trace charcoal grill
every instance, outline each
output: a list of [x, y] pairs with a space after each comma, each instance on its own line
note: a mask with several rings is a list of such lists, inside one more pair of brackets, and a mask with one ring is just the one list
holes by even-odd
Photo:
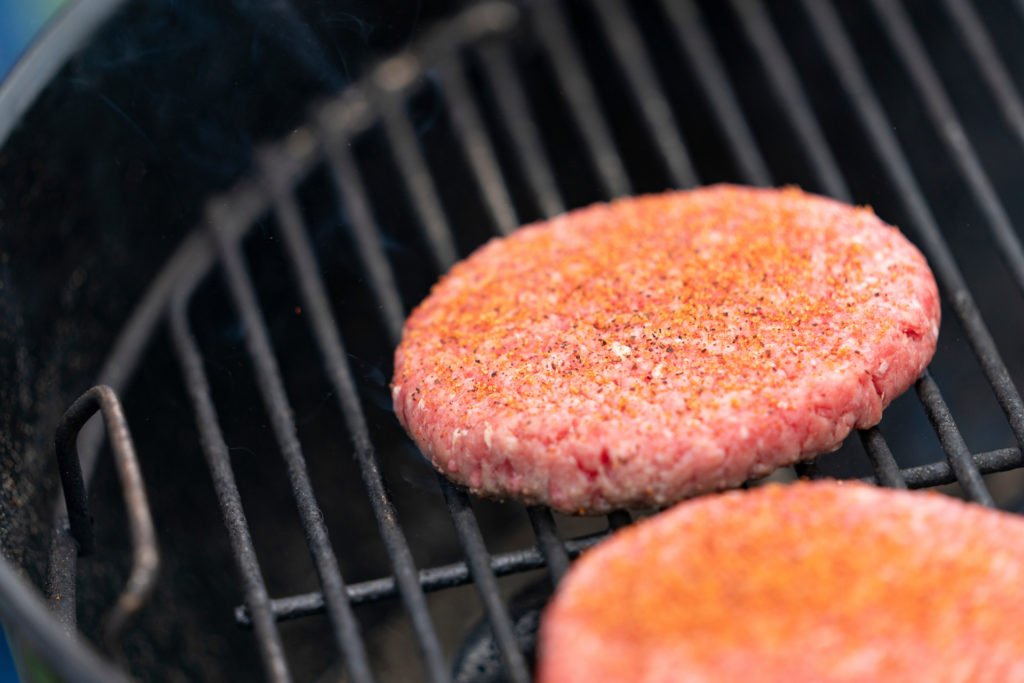
[[[247, 630], [266, 679], [279, 682], [307, 675], [281, 632], [284, 621], [326, 617], [332, 675], [358, 682], [376, 680], [379, 661], [360, 621], [362, 605], [389, 601], [400, 606], [417, 651], [416, 675], [430, 681], [452, 681], [451, 659], [428, 604], [428, 595], [471, 583], [486, 619], [455, 668], [458, 680], [530, 680], [531, 631], [537, 618], [511, 614], [498, 577], [543, 569], [555, 585], [576, 555], [632, 520], [629, 512], [616, 512], [587, 534], [566, 536], [567, 521], [538, 506], [525, 509], [535, 542], [521, 549], [493, 553], [468, 495], [442, 478], [420, 486], [440, 489], [463, 558], [453, 563], [425, 564], [415, 559], [395, 482], [386, 479], [388, 459], [416, 457], [398, 443], [396, 424], [367, 392], [348, 342], [386, 356], [399, 340], [404, 316], [430, 283], [481, 240], [589, 201], [725, 179], [761, 186], [793, 181], [841, 200], [872, 203], [923, 249], [940, 283], [946, 316], [938, 362], [962, 367], [990, 392], [978, 401], [1002, 409], [993, 431], [1009, 445], [974, 452], [953, 413], [975, 399], [947, 401], [930, 371], [917, 382], [914, 392], [935, 437], [915, 431], [913, 398], [896, 402], [882, 426], [858, 433], [837, 455], [795, 468], [797, 476], [852, 475], [897, 489], [944, 486], [981, 505], [997, 505], [986, 476], [1024, 467], [1024, 403], [996, 343], [1019, 345], [1024, 330], [1000, 316], [993, 332], [991, 310], [976, 302], [949, 240], [981, 242], [981, 272], [997, 253], [1002, 276], [1024, 293], [1024, 253], [1011, 216], [1024, 208], [1003, 203], [992, 150], [1005, 150], [1017, 169], [1024, 142], [1024, 106], [1009, 68], [979, 11], [966, 0], [943, 0], [940, 11], [883, 0], [841, 5], [810, 0], [790, 4], [737, 0], [707, 8], [689, 0], [630, 6], [623, 0], [477, 4], [432, 29], [410, 49], [381, 63], [338, 98], [316, 107], [307, 124], [261, 151], [252, 176], [208, 202], [202, 224], [189, 234], [151, 284], [125, 324], [93, 389], [71, 407], [56, 431], [64, 493], [54, 518], [46, 591], [51, 615], [69, 632], [75, 631], [79, 558], [106, 552], [92, 530], [86, 487], [109, 440], [124, 498], [132, 551], [130, 577], [95, 640], [61, 638], [39, 601], [17, 595], [17, 580], [2, 566], [4, 617], [26, 623], [25, 639], [68, 680], [123, 681], [134, 662], [119, 645], [158, 580], [159, 559], [175, 552], [157, 542], [168, 521], [150, 512], [146, 494], [162, 482], [142, 479], [147, 453], [133, 446], [129, 387], [163, 338], [183, 384], [198, 437], [183, 458], [202, 453], [231, 546], [241, 601], [231, 618]], [[346, 583], [338, 559], [363, 549], [338, 546], [320, 505], [333, 494], [317, 478], [293, 408], [296, 398], [265, 300], [287, 300], [264, 291], [267, 274], [291, 288], [296, 325], [306, 330], [330, 392], [329, 409], [341, 417], [350, 442], [330, 457], [354, 457], [390, 569], [386, 575]], [[262, 405], [316, 577], [316, 589], [269, 588], [250, 519], [255, 503], [236, 483], [237, 462], [219, 412], [227, 401]], [[219, 294], [237, 327], [253, 391], [227, 395], [215, 388], [216, 361], [194, 311]], [[954, 32], [968, 71], [991, 100], [990, 117], [962, 121], [947, 59], [933, 57], [936, 19]], [[893, 130], [892, 91], [879, 90], [868, 75], [892, 51], [888, 68], [901, 71], [919, 127]], [[346, 225], [352, 258], [341, 264], [317, 245], [325, 214]], [[939, 216], [951, 196], [963, 196], [979, 225], [965, 238]], [[278, 254], [275, 267], [249, 247], [254, 239]], [[394, 240], [418, 245], [412, 258], [395, 257]], [[797, 50], [788, 36], [807, 27], [814, 38]], [[930, 142], [941, 166], [921, 163]], [[656, 44], [648, 29], [653, 20], [667, 39]], [[882, 55], [864, 56], [865, 40]], [[105, 420], [85, 422], [97, 410]]]

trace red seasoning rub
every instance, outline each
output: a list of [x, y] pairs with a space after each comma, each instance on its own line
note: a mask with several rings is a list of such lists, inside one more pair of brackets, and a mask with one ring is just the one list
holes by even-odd
[[797, 681], [886, 683], [905, 682], [1010, 683], [1024, 681], [1024, 590], [1023, 519], [935, 494], [888, 490], [857, 483], [816, 482], [732, 492], [690, 501], [621, 532], [584, 555], [570, 570], [543, 616], [539, 646], [538, 683], [789, 682]]
[[853, 428], [877, 424], [883, 407], [912, 384], [934, 354], [940, 315], [936, 285], [923, 257], [900, 233], [865, 208], [856, 208], [789, 188], [780, 190], [718, 186], [599, 204], [521, 229], [509, 238], [492, 240], [446, 275], [408, 319], [396, 357], [392, 392], [398, 418], [427, 456], [447, 476], [481, 494], [549, 504], [562, 511], [596, 513], [619, 507], [661, 506], [698, 493], [734, 486], [784, 465], [834, 449]]

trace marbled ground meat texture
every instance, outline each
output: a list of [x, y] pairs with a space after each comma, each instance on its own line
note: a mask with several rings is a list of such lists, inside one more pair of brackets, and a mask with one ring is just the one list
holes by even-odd
[[854, 207], [794, 189], [762, 189], [722, 185], [600, 203], [521, 229], [509, 237], [490, 241], [444, 276], [408, 319], [396, 355], [392, 394], [398, 419], [438, 470], [479, 494], [545, 504], [566, 512], [598, 513], [617, 508], [662, 506], [696, 494], [731, 487], [781, 467], [837, 448], [852, 429], [877, 424], [886, 405], [915, 381], [935, 351], [941, 311], [935, 281], [921, 253], [895, 228], [884, 223], [868, 208]]
[[1023, 519], [937, 494], [883, 489], [864, 484], [823, 482], [772, 485], [691, 500], [627, 529], [585, 554], [570, 570], [542, 617], [538, 683], [796, 682], [933, 683], [1011, 683], [1024, 681], [1024, 591]]

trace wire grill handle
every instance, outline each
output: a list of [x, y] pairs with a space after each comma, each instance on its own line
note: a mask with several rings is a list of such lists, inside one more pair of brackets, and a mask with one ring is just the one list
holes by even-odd
[[68, 408], [55, 430], [55, 449], [60, 471], [71, 534], [77, 544], [79, 556], [88, 556], [95, 550], [95, 535], [77, 448], [77, 436], [86, 422], [98, 412], [102, 413], [127, 509], [133, 553], [130, 575], [115, 604], [105, 619], [103, 636], [109, 650], [116, 651], [118, 639], [128, 621], [144, 605], [152, 591], [159, 569], [160, 560], [152, 518], [138, 461], [121, 404], [114, 390], [108, 386], [98, 385], [87, 391]]

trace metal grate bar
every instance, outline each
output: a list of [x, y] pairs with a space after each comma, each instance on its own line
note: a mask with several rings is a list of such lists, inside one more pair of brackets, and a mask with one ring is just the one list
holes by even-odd
[[492, 145], [466, 81], [462, 65], [457, 55], [449, 55], [438, 67], [444, 86], [442, 91], [449, 105], [451, 116], [458, 139], [469, 162], [474, 171], [487, 207], [499, 232], [506, 236], [518, 227], [519, 223]]
[[695, 186], [699, 181], [698, 176], [688, 153], [679, 127], [676, 123], [664, 91], [654, 74], [654, 69], [645, 51], [642, 37], [629, 11], [620, 0], [597, 0], [592, 3], [617, 60], [622, 67], [628, 85], [657, 145], [657, 150], [669, 171], [673, 184], [677, 187]]
[[195, 413], [202, 449], [208, 465], [243, 586], [247, 608], [255, 632], [264, 669], [270, 680], [276, 683], [286, 683], [292, 680], [281, 639], [271, 608], [270, 598], [264, 581], [230, 462], [230, 455], [220, 427], [200, 352], [189, 329], [187, 309], [190, 290], [180, 290], [171, 303], [170, 322], [173, 343]]
[[552, 582], [556, 585], [564, 575], [569, 565], [569, 555], [562, 540], [559, 536], [553, 517], [547, 508], [529, 507], [527, 512], [537, 540], [538, 548], [545, 559]]
[[878, 483], [887, 487], [901, 489], [907, 489], [907, 484], [892, 453], [881, 432], [876, 426], [868, 429], [859, 431], [859, 436], [871, 462]]
[[278, 445], [285, 460], [293, 492], [315, 568], [327, 599], [327, 609], [339, 649], [345, 657], [345, 663], [354, 681], [369, 681], [373, 679], [359, 627], [347, 599], [344, 584], [322, 515], [317, 504], [302, 450], [298, 440], [280, 372], [269, 339], [269, 335], [258, 304], [254, 287], [243, 263], [238, 243], [228, 241], [221, 226], [229, 222], [229, 217], [214, 204], [208, 210], [208, 225], [214, 237], [221, 260], [226, 283], [245, 330], [245, 344], [256, 373], [256, 378]]
[[467, 566], [488, 617], [492, 632], [508, 676], [513, 683], [529, 683], [531, 677], [522, 652], [519, 647], [510, 617], [504, 605], [491, 564], [491, 559], [485, 545], [483, 537], [465, 491], [453, 485], [439, 473], [438, 480], [445, 497], [456, 531], [465, 552]]
[[549, 218], [566, 210], [558, 191], [555, 178], [543, 148], [539, 132], [530, 111], [522, 84], [505, 43], [488, 42], [479, 49], [480, 60], [487, 77], [487, 81], [497, 100], [499, 110], [512, 137], [517, 155], [525, 177], [535, 196], [542, 214]]
[[995, 507], [995, 503], [983, 480], [977, 467], [971, 458], [971, 454], [945, 402], [937, 385], [927, 371], [916, 384], [915, 388], [936, 431], [951, 467], [957, 479], [971, 500], [990, 507]]
[[600, 113], [597, 96], [593, 90], [574, 40], [571, 35], [559, 3], [554, 0], [548, 0], [532, 4], [533, 26], [552, 65], [560, 88], [566, 97], [575, 120], [584, 138], [585, 145], [598, 172], [601, 181], [608, 195], [612, 197], [618, 197], [630, 194], [632, 190], [625, 168], [614, 144], [609, 128]]
[[361, 178], [348, 147], [348, 141], [341, 139], [325, 140], [326, 153], [332, 176], [338, 192], [340, 216], [348, 215], [361, 263], [365, 266], [373, 293], [379, 303], [392, 347], [398, 343], [404, 319], [404, 311], [397, 284], [385, 254]]
[[[1024, 251], [1011, 223], [1010, 219], [981, 163], [937, 74], [931, 64], [920, 39], [901, 5], [890, 0], [872, 0], [873, 7], [880, 17], [892, 43], [912, 77], [916, 89], [924, 104], [929, 117], [953, 158], [962, 176], [985, 217], [999, 250], [1019, 289], [1024, 293]], [[1024, 412], [1014, 426], [1018, 441], [1024, 438]]]
[[739, 100], [726, 71], [717, 54], [697, 6], [692, 0], [662, 0], [661, 5], [673, 25], [678, 39], [694, 69], [702, 88], [708, 97], [718, 121], [725, 132], [730, 149], [745, 179], [752, 184], [765, 186], [772, 183], [771, 175], [756, 143], [739, 104]]
[[356, 456], [379, 529], [395, 573], [395, 577], [419, 644], [430, 680], [438, 682], [448, 680], [443, 653], [417, 575], [411, 551], [397, 518], [397, 512], [386, 491], [366, 421], [340, 336], [298, 206], [286, 183], [289, 176], [286, 160], [266, 153], [261, 159], [261, 165], [269, 186], [294, 277], [297, 281], [305, 308], [330, 381], [352, 438]]
[[1024, 435], [1016, 427], [1024, 427], [1024, 405], [984, 321], [915, 178], [876, 96], [871, 88], [835, 11], [829, 3], [803, 0], [805, 11], [810, 16], [823, 47], [870, 137], [872, 145], [902, 197], [916, 227], [924, 249], [940, 282], [944, 285], [955, 313], [962, 323], [967, 338], [1019, 442]]
[[959, 31], [983, 78], [994, 95], [1004, 117], [1022, 143], [1024, 145], [1024, 103], [1008, 71], [994, 48], [994, 43], [971, 4], [963, 0], [942, 0], [947, 12], [952, 16], [955, 27]]
[[[933, 487], [957, 482], [958, 480], [948, 460], [944, 460], [930, 464], [904, 469], [900, 471], [909, 488], [915, 489]], [[992, 451], [974, 454], [971, 459], [981, 474], [986, 475], [1016, 469], [1024, 466], [1024, 455], [1019, 448], [1005, 448]], [[874, 477], [867, 477], [863, 480], [879, 484]]]
[[[420, 570], [419, 581], [425, 592], [433, 592], [465, 585], [473, 581], [470, 570], [464, 561]], [[546, 561], [542, 553], [536, 548], [524, 548], [519, 550], [493, 555], [490, 559], [491, 571], [497, 576], [505, 576], [544, 568]], [[273, 600], [272, 605], [276, 619], [289, 620], [324, 613], [323, 593], [316, 591]], [[347, 586], [349, 597], [354, 605], [368, 604], [395, 597], [399, 594], [393, 577], [383, 577]], [[565, 544], [570, 557], [574, 557], [608, 537], [606, 531], [568, 540]], [[243, 626], [251, 626], [251, 618], [246, 607], [238, 606], [235, 611], [236, 622]]]
[[768, 80], [807, 156], [821, 182], [824, 189], [830, 196], [850, 203], [852, 195], [827, 142], [794, 67], [785, 50], [780, 39], [763, 7], [755, 0], [732, 0], [732, 4], [751, 43], [759, 55], [761, 63], [768, 76]]
[[424, 159], [411, 123], [403, 110], [403, 103], [394, 96], [385, 95], [380, 107], [385, 129], [399, 163], [399, 171], [416, 206], [416, 213], [424, 228], [435, 264], [439, 272], [445, 272], [457, 259], [457, 252], [452, 232], [448, 229], [432, 177]]
[[347, 211], [360, 254], [367, 266], [374, 294], [381, 306], [385, 326], [391, 346], [396, 346], [400, 339], [405, 316], [404, 309], [396, 280], [385, 255], [379, 238], [380, 232], [372, 213], [366, 191], [352, 157], [346, 148], [348, 143], [340, 140], [331, 144], [328, 153], [328, 158], [338, 191], [343, 216]]
[[529, 506], [528, 513], [531, 524], [538, 542], [538, 548], [545, 560], [553, 584], [557, 585], [569, 568], [569, 555], [557, 532], [557, 528], [551, 512], [548, 508], [536, 506]]

